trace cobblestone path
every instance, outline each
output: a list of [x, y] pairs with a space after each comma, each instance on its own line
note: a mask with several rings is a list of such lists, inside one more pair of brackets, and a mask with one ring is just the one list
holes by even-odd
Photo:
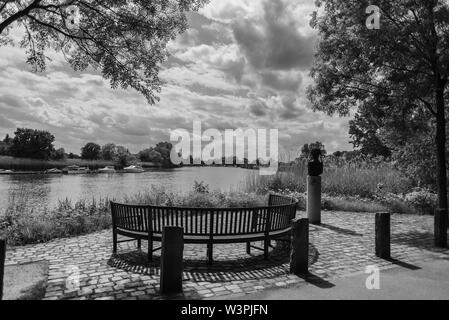
[[[144, 243], [141, 253], [137, 250], [135, 242], [121, 243], [117, 256], [112, 256], [112, 241], [111, 230], [104, 231], [74, 238], [55, 240], [47, 243], [13, 248], [7, 251], [6, 265], [47, 260], [49, 264], [48, 284], [45, 299], [164, 299], [158, 294], [159, 286], [159, 269], [158, 252], [155, 253], [155, 260], [151, 265], [146, 264], [146, 248]], [[306, 280], [325, 286], [330, 279], [363, 272], [370, 265], [376, 265], [381, 268], [390, 268], [399, 265], [413, 268], [415, 263], [440, 258], [449, 258], [449, 250], [433, 248], [433, 216], [393, 215], [391, 219], [392, 245], [392, 262], [377, 258], [374, 254], [374, 214], [364, 213], [322, 212], [322, 226], [310, 226], [310, 243], [309, 256], [311, 276]], [[224, 297], [230, 298], [274, 287], [285, 287], [305, 282], [302, 278], [288, 274], [288, 252], [279, 247], [272, 250], [269, 261], [263, 261], [262, 252], [253, 249], [251, 256], [247, 255], [245, 244], [214, 245], [214, 265], [209, 267], [206, 262], [206, 245], [185, 245], [184, 291], [182, 296], [173, 297], [198, 299]], [[304, 212], [298, 212], [298, 216], [304, 216]]]

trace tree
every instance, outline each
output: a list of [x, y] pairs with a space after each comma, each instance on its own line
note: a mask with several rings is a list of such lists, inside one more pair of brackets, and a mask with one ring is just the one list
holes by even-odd
[[113, 143], [109, 143], [105, 145], [104, 145], [101, 150], [101, 156], [103, 160], [108, 160], [110, 161], [115, 159], [117, 155], [117, 148], [115, 144]]
[[140, 160], [143, 162], [150, 162], [154, 163], [159, 164], [163, 162], [163, 159], [160, 153], [153, 148], [148, 148], [150, 149], [147, 149], [140, 151], [138, 155]]
[[96, 160], [100, 159], [101, 152], [101, 148], [100, 145], [97, 144], [92, 142], [88, 142], [81, 150], [81, 158], [87, 160]]
[[80, 156], [71, 152], [68, 154], [68, 159], [80, 159]]
[[[447, 215], [446, 124], [445, 113], [449, 74], [449, 5], [443, 0], [416, 1], [412, 0], [379, 0], [375, 2], [380, 9], [381, 24], [379, 29], [367, 29], [365, 10], [372, 3], [368, 1], [352, 0], [320, 0], [317, 4], [323, 7], [322, 13], [313, 15], [311, 25], [318, 30], [320, 37], [316, 58], [311, 74], [316, 83], [309, 89], [308, 95], [315, 110], [320, 110], [332, 114], [348, 115], [350, 108], [355, 107], [359, 109], [373, 105], [379, 106], [385, 114], [383, 126], [387, 136], [391, 129], [398, 125], [395, 121], [400, 118], [405, 128], [410, 129], [407, 122], [418, 120], [423, 117], [429, 119], [428, 126], [434, 128], [434, 152], [437, 163], [438, 206], [446, 212], [436, 217], [436, 221], [447, 221]], [[436, 223], [436, 244], [446, 247], [447, 230]]]
[[340, 151], [335, 151], [332, 155], [337, 158], [341, 158], [344, 154], [344, 152]]
[[64, 148], [60, 148], [56, 150], [54, 150], [51, 154], [51, 159], [56, 160], [64, 160], [66, 157], [65, 149]]
[[12, 145], [10, 147], [10, 152], [13, 157], [27, 158], [42, 159], [47, 160], [50, 156], [53, 150], [54, 150], [53, 143], [55, 139], [51, 132], [38, 130], [23, 128], [18, 128], [15, 132], [15, 136], [12, 141]]
[[165, 167], [172, 167], [174, 166], [171, 161], [170, 157], [172, 146], [172, 144], [168, 142], [160, 142], [154, 147], [140, 151], [138, 155], [142, 162], [152, 162], [161, 165]]
[[172, 167], [174, 166], [172, 162], [171, 163], [170, 153], [171, 155], [172, 144], [168, 142], [159, 142], [154, 149], [157, 152], [161, 155], [162, 159], [162, 163], [164, 167]]
[[129, 151], [129, 150], [122, 146], [117, 146], [116, 159], [117, 162], [119, 166], [124, 167], [128, 166], [131, 163], [136, 161], [136, 159]]
[[384, 120], [387, 116], [382, 108], [377, 105], [368, 104], [359, 107], [359, 109], [355, 115], [353, 120], [349, 121], [349, 133], [352, 139], [351, 143], [353, 144], [354, 148], [358, 148], [363, 155], [390, 157], [391, 155], [391, 151], [382, 140], [381, 133], [382, 129], [385, 125]]
[[26, 0], [20, 1], [0, 0], [0, 45], [12, 43], [14, 39], [9, 30], [18, 24], [23, 27], [24, 36], [20, 44], [25, 48], [28, 56], [27, 62], [37, 71], [45, 70], [47, 57], [44, 52], [50, 47], [62, 53], [74, 70], [83, 70], [90, 66], [100, 70], [105, 79], [109, 79], [112, 88], [120, 87], [124, 88], [131, 87], [143, 94], [151, 105], [158, 100], [156, 93], [160, 91], [161, 82], [158, 76], [160, 65], [167, 57], [166, 44], [187, 28], [186, 11], [199, 9], [207, 0], [66, 0]]
[[12, 144], [13, 140], [9, 135], [10, 134], [6, 134], [5, 138], [4, 138], [3, 142], [7, 144]]
[[318, 149], [321, 151], [321, 155], [324, 156], [325, 156], [327, 152], [326, 152], [324, 144], [322, 142], [316, 141], [318, 142], [307, 144], [307, 143], [303, 145], [303, 146], [301, 149], [301, 153], [300, 157], [304, 158], [308, 158], [310, 156], [310, 152], [314, 149]]
[[10, 155], [10, 148], [13, 142], [13, 139], [11, 138], [10, 137], [7, 133], [3, 141], [0, 141], [0, 155], [6, 156]]
[[300, 157], [304, 158], [308, 158], [310, 152], [309, 147], [309, 146], [307, 143], [302, 146], [301, 151]]

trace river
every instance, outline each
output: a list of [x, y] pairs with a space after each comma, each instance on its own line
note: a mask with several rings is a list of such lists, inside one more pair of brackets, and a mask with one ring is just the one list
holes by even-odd
[[0, 205], [2, 209], [6, 208], [11, 201], [18, 202], [16, 198], [25, 197], [27, 205], [37, 209], [50, 208], [56, 205], [59, 201], [67, 198], [73, 201], [81, 199], [106, 198], [122, 199], [126, 195], [131, 195], [150, 189], [152, 185], [161, 186], [176, 192], [184, 192], [192, 190], [194, 181], [203, 181], [209, 185], [210, 190], [230, 191], [239, 189], [246, 177], [257, 173], [257, 171], [238, 168], [212, 167], [185, 167], [173, 169], [156, 169], [140, 173], [87, 174], [73, 175], [66, 175], [58, 174], [54, 175], [32, 174], [0, 175]]

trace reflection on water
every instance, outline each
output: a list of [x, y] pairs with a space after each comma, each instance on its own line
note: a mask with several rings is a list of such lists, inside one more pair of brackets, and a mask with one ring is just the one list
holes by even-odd
[[130, 173], [98, 174], [68, 175], [0, 175], [0, 207], [5, 208], [14, 197], [21, 197], [25, 193], [28, 201], [27, 205], [35, 208], [52, 207], [59, 201], [67, 198], [72, 200], [98, 198], [110, 198], [121, 199], [125, 195], [131, 195], [148, 189], [153, 185], [164, 186], [170, 190], [182, 192], [191, 190], [193, 185], [194, 181], [203, 181], [210, 186], [211, 190], [219, 189], [225, 191], [237, 189], [247, 176], [258, 173], [257, 171], [235, 168], [217, 168], [183, 167], [185, 168], [169, 169], [165, 170], [157, 169], [138, 174]]

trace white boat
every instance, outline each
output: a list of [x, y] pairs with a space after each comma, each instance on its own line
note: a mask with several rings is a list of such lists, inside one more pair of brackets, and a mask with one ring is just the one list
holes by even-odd
[[53, 169], [49, 169], [45, 171], [45, 173], [50, 174], [59, 174], [63, 173], [63, 171], [56, 168], [51, 168]]
[[89, 173], [89, 168], [85, 167], [80, 167], [76, 165], [71, 165], [73, 166], [69, 166], [66, 168], [66, 172], [69, 174], [80, 174]]
[[131, 165], [131, 166], [124, 168], [124, 171], [128, 173], [140, 173], [144, 172], [144, 169], [139, 165]]
[[12, 170], [8, 170], [0, 169], [0, 174], [10, 174], [14, 172]]
[[116, 171], [113, 166], [107, 166], [98, 170], [99, 173], [115, 173]]

